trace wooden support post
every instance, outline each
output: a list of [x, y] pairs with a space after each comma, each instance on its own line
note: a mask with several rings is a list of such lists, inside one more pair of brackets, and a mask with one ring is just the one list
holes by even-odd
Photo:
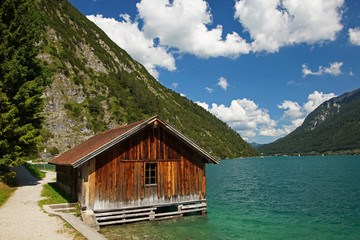
[[154, 211], [150, 211], [149, 218], [150, 222], [151, 221], [155, 220], [155, 212]]
[[[183, 205], [178, 205], [178, 212], [183, 212], [182, 211], [182, 209]], [[183, 214], [181, 213], [180, 216], [183, 216]]]

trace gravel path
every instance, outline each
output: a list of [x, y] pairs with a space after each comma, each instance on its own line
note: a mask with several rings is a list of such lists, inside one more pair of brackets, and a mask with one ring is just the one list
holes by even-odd
[[51, 217], [40, 208], [37, 202], [41, 199], [40, 194], [42, 190], [42, 185], [53, 181], [55, 174], [54, 172], [47, 172], [46, 178], [39, 180], [31, 175], [24, 166], [14, 168], [18, 173], [16, 179], [18, 184], [18, 188], [13, 195], [0, 209], [0, 239], [8, 240], [13, 239], [27, 239], [31, 240], [50, 239], [52, 240], [73, 239], [73, 236], [68, 233], [66, 233], [67, 229], [63, 227], [64, 222], [57, 217]]

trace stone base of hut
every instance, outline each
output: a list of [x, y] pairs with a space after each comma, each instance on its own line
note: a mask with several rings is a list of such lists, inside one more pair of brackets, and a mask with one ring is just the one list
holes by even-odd
[[101, 210], [94, 210], [94, 215], [98, 226], [100, 227], [108, 225], [122, 224], [143, 221], [153, 221], [169, 219], [180, 217], [186, 215], [190, 215], [195, 213], [199, 213], [203, 215], [207, 214], [207, 200], [200, 200], [198, 201], [193, 201], [165, 204], [148, 206], [128, 207], [115, 209]]

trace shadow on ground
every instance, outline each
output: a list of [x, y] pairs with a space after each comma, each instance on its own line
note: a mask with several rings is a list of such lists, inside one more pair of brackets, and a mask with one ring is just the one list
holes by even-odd
[[13, 167], [12, 170], [16, 171], [17, 174], [16, 175], [15, 180], [17, 184], [18, 187], [27, 186], [31, 186], [40, 184], [40, 179], [37, 178], [31, 175], [27, 169], [23, 166], [18, 166], [20, 167]]

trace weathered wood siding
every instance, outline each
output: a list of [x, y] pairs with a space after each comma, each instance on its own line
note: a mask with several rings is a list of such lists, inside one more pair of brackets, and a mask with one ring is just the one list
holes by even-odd
[[[157, 127], [150, 126], [132, 137], [116, 145], [81, 167], [82, 183], [81, 195], [80, 197], [82, 206], [86, 206], [91, 209], [108, 209], [125, 207], [130, 206], [140, 206], [198, 200], [204, 199], [206, 194], [205, 163], [206, 159], [202, 158], [199, 154], [175, 137], [159, 124]], [[145, 186], [145, 162], [157, 163], [157, 186]]]
[[77, 195], [77, 179], [76, 181], [77, 175], [77, 170], [70, 166], [61, 166], [57, 165], [56, 167], [57, 179], [57, 185], [68, 195], [75, 199], [76, 199]]

